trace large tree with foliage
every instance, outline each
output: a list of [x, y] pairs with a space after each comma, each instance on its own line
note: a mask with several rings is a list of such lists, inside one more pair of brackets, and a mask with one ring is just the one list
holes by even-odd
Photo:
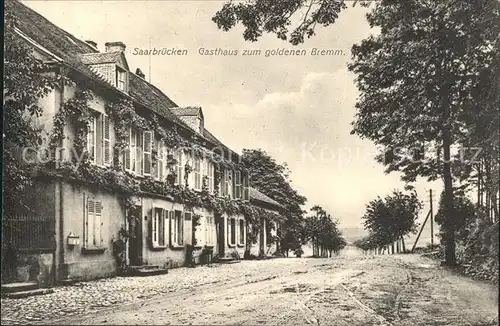
[[302, 207], [306, 202], [306, 198], [298, 193], [291, 185], [290, 172], [286, 164], [280, 164], [266, 152], [260, 149], [244, 149], [242, 157], [245, 164], [249, 172], [250, 182], [253, 187], [283, 205], [284, 209], [280, 213], [287, 218], [280, 231], [281, 247], [285, 251], [297, 249], [302, 243], [302, 224], [304, 212]]
[[37, 148], [42, 141], [41, 129], [36, 126], [33, 118], [41, 115], [42, 109], [39, 105], [39, 99], [47, 95], [61, 80], [57, 77], [48, 73], [49, 67], [33, 55], [31, 49], [27, 47], [25, 42], [15, 33], [16, 20], [7, 10], [5, 18], [4, 51], [4, 82], [3, 89], [4, 93], [3, 110], [4, 123], [3, 128], [4, 137], [3, 164], [3, 186], [5, 190], [4, 195], [4, 211], [10, 211], [21, 207], [26, 209], [27, 203], [23, 199], [26, 188], [30, 186], [32, 181], [29, 165], [20, 164], [20, 154], [23, 148]]
[[494, 54], [493, 44], [498, 36], [491, 32], [491, 25], [499, 24], [499, 2], [495, 0], [468, 1], [454, 0], [445, 0], [437, 2], [422, 0], [397, 1], [382, 0], [367, 17], [370, 26], [380, 28], [380, 33], [371, 36], [352, 48], [354, 61], [349, 67], [357, 76], [357, 85], [361, 93], [356, 106], [358, 110], [352, 133], [372, 140], [384, 149], [378, 159], [387, 166], [387, 172], [396, 171], [402, 172], [404, 181], [413, 182], [419, 176], [435, 179], [440, 177], [444, 180], [445, 198], [445, 217], [442, 225], [445, 248], [445, 264], [456, 265], [453, 211], [453, 178], [451, 166], [451, 150], [453, 145], [458, 145], [465, 136], [469, 120], [469, 104], [475, 99], [476, 89], [481, 86], [481, 75], [487, 67], [491, 67]]
[[415, 192], [405, 194], [398, 190], [394, 190], [392, 194], [387, 196], [383, 199], [379, 197], [371, 201], [367, 205], [366, 212], [363, 217], [365, 229], [371, 232], [371, 242], [378, 247], [386, 246], [400, 240], [407, 234], [416, 232], [417, 228], [416, 221], [419, 215], [421, 208], [421, 204]]
[[305, 223], [305, 231], [306, 239], [312, 243], [313, 249], [313, 255], [316, 257], [332, 256], [332, 252], [337, 252], [345, 247], [346, 242], [338, 228], [338, 221], [335, 220], [321, 207], [317, 205], [311, 208], [312, 215], [306, 218]]
[[[288, 41], [295, 45], [304, 42], [305, 39], [315, 35], [316, 26], [328, 26], [334, 23], [342, 10], [347, 8], [346, 0], [251, 0], [244, 2], [235, 2], [229, 1], [214, 15], [213, 20], [221, 30], [228, 31], [238, 24], [243, 25], [244, 29], [243, 36], [245, 40], [252, 41], [256, 41], [265, 33], [275, 34], [280, 39]], [[363, 6], [367, 6], [373, 1], [360, 1], [348, 1], [355, 7], [358, 3]]]

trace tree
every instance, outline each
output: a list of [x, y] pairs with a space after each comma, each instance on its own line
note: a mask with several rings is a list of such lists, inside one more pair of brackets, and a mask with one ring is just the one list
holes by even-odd
[[304, 212], [301, 207], [306, 204], [306, 198], [298, 193], [291, 185], [290, 176], [290, 172], [286, 164], [280, 164], [268, 154], [264, 151], [260, 149], [244, 149], [242, 155], [243, 162], [248, 170], [251, 186], [273, 199], [285, 207], [279, 212], [287, 218], [280, 231], [280, 248], [285, 251], [297, 249], [302, 244], [303, 234], [303, 224], [302, 226]]
[[397, 241], [402, 240], [404, 236], [410, 233], [414, 233], [418, 230], [416, 222], [421, 208], [421, 203], [418, 199], [416, 193], [405, 194], [398, 190], [394, 190], [392, 194], [387, 196], [383, 199], [380, 197], [368, 203], [366, 212], [363, 217], [365, 229], [369, 230], [371, 242], [379, 247], [390, 245]]
[[[216, 13], [212, 19], [217, 25], [220, 30], [227, 31], [233, 28], [236, 24], [241, 23], [244, 27], [243, 38], [248, 41], [256, 41], [265, 33], [275, 34], [279, 39], [286, 40], [295, 45], [303, 43], [306, 36], [309, 38], [315, 35], [315, 29], [318, 24], [322, 26], [329, 26], [335, 22], [340, 12], [347, 7], [344, 0], [333, 1], [329, 0], [283, 0], [279, 1], [273, 0], [251, 0], [244, 3], [236, 2], [228, 2]], [[360, 1], [356, 0], [351, 2], [353, 7], [359, 4], [367, 7], [372, 1]], [[290, 33], [289, 29], [293, 21], [298, 21], [298, 24]]]
[[318, 257], [332, 256], [332, 252], [337, 252], [344, 248], [347, 243], [346, 242], [338, 228], [338, 221], [334, 221], [330, 215], [320, 206], [316, 205], [311, 208], [311, 212], [315, 214], [305, 219], [305, 239], [313, 244], [313, 256]]
[[19, 155], [23, 148], [30, 147], [35, 150], [42, 141], [41, 129], [37, 127], [33, 120], [42, 114], [42, 109], [39, 105], [39, 99], [44, 97], [61, 81], [60, 77], [47, 73], [51, 68], [33, 55], [31, 49], [27, 47], [23, 40], [15, 33], [16, 19], [8, 10], [6, 5], [4, 45], [4, 101], [3, 105], [4, 121], [4, 138], [3, 185], [8, 191], [4, 193], [4, 210], [9, 211], [20, 207], [26, 208], [28, 203], [24, 200], [25, 190], [32, 184], [31, 169], [27, 164], [20, 164]]
[[357, 111], [352, 133], [371, 140], [383, 149], [377, 160], [387, 166], [386, 172], [398, 171], [403, 173], [403, 181], [414, 182], [419, 175], [433, 180], [440, 177], [444, 180], [445, 198], [445, 217], [442, 225], [445, 248], [445, 264], [456, 265], [453, 214], [453, 177], [451, 167], [451, 148], [464, 139], [469, 105], [477, 96], [475, 91], [481, 84], [480, 76], [485, 67], [491, 67], [494, 51], [493, 46], [496, 36], [491, 27], [499, 24], [499, 3], [495, 0], [468, 1], [446, 0], [435, 2], [424, 0], [394, 1], [382, 0], [367, 17], [370, 26], [380, 28], [380, 34], [371, 36], [352, 48], [353, 61], [348, 68], [357, 75], [357, 85], [361, 93], [356, 105]]

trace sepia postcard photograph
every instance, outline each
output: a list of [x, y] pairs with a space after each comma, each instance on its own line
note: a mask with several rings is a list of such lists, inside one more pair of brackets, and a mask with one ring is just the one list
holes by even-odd
[[500, 163], [500, 0], [4, 0], [2, 203], [1, 238], [1, 325], [304, 325], [327, 326], [498, 326]]

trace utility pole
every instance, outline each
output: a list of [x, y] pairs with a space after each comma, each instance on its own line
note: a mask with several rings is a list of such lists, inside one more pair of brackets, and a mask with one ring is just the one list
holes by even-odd
[[434, 222], [433, 213], [433, 204], [432, 189], [430, 189], [430, 220], [431, 238], [431, 248], [435, 247], [434, 246], [434, 235], [433, 220]]

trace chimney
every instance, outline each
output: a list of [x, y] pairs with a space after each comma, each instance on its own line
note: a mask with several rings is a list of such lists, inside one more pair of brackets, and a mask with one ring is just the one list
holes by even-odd
[[97, 48], [97, 43], [91, 40], [86, 40], [85, 42], [95, 48]]
[[126, 47], [125, 44], [119, 41], [115, 42], [106, 42], [105, 45], [105, 52], [124, 52]]
[[137, 68], [135, 74], [143, 79], [145, 79], [145, 75], [141, 70], [140, 68]]

